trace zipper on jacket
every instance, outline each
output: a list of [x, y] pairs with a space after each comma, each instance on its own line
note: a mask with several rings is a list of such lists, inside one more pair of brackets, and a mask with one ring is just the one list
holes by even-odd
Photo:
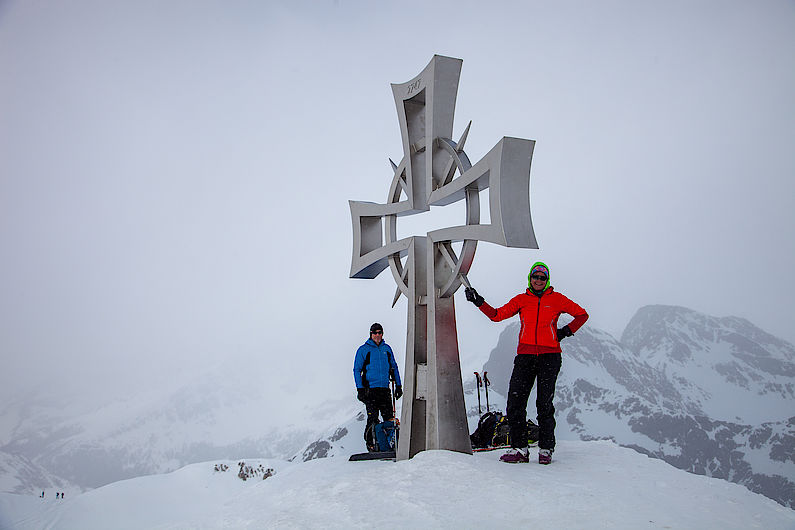
[[538, 327], [540, 318], [541, 298], [539, 295], [538, 300], [538, 304], [536, 317], [535, 332], [535, 337], [536, 353], [538, 353]]

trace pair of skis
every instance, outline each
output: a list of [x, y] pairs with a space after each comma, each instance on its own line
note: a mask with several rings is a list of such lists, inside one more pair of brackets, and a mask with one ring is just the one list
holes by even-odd
[[481, 401], [481, 393], [480, 391], [481, 387], [485, 387], [485, 395], [487, 412], [489, 412], [488, 387], [490, 386], [490, 382], [487, 376], [487, 371], [483, 371], [482, 377], [478, 372], [473, 372], [476, 378], [478, 399], [478, 410], [479, 416], [482, 412]]
[[506, 449], [510, 449], [511, 447], [512, 446], [506, 444], [506, 445], [491, 446], [480, 448], [472, 448], [473, 453], [474, 452], [487, 452], [497, 450]]

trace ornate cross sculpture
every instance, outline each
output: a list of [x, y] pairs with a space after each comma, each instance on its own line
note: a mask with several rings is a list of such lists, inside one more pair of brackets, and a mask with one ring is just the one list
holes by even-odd
[[[349, 201], [353, 226], [353, 252], [350, 277], [372, 279], [389, 266], [398, 286], [393, 305], [403, 293], [408, 299], [406, 362], [403, 379], [404, 393], [397, 458], [404, 461], [422, 450], [443, 449], [471, 453], [460, 366], [453, 294], [463, 284], [469, 286], [466, 276], [471, 266], [478, 241], [486, 241], [509, 247], [538, 248], [532, 226], [529, 195], [530, 166], [535, 141], [505, 137], [473, 166], [463, 149], [471, 122], [456, 143], [452, 138], [453, 120], [462, 60], [436, 55], [419, 75], [406, 83], [391, 85], [400, 123], [404, 155], [398, 166], [391, 161], [393, 176], [386, 204]], [[462, 199], [466, 201], [466, 219], [463, 225], [431, 231], [427, 235], [397, 239], [397, 218], [431, 210], [430, 206], [443, 206]], [[480, 191], [489, 189], [490, 224], [480, 224]], [[452, 244], [463, 242], [458, 255]]]

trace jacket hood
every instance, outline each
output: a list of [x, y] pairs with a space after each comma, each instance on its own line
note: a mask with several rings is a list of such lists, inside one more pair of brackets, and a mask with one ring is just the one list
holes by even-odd
[[532, 293], [533, 290], [530, 277], [535, 269], [540, 266], [547, 270], [546, 271], [547, 281], [544, 290], [548, 289], [550, 287], [551, 277], [550, 273], [549, 268], [544, 262], [538, 261], [532, 265], [531, 270], [528, 274], [528, 287]]

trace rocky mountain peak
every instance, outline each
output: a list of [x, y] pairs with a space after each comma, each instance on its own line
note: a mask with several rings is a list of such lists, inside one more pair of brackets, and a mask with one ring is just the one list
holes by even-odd
[[655, 305], [642, 307], [630, 321], [621, 337], [621, 344], [646, 362], [658, 368], [679, 373], [688, 380], [705, 368], [720, 374], [725, 382], [761, 394], [772, 392], [795, 398], [791, 382], [787, 385], [785, 379], [795, 378], [795, 346], [762, 330], [747, 320], [737, 317], [714, 317], [682, 307]]
[[664, 347], [666, 360], [683, 364], [692, 360], [703, 344], [714, 341], [716, 337], [716, 332], [720, 327], [718, 320], [687, 308], [677, 306], [649, 305], [639, 309], [627, 325], [621, 337], [621, 343], [635, 353], [648, 360], [653, 362], [655, 353], [659, 351], [659, 347]]

